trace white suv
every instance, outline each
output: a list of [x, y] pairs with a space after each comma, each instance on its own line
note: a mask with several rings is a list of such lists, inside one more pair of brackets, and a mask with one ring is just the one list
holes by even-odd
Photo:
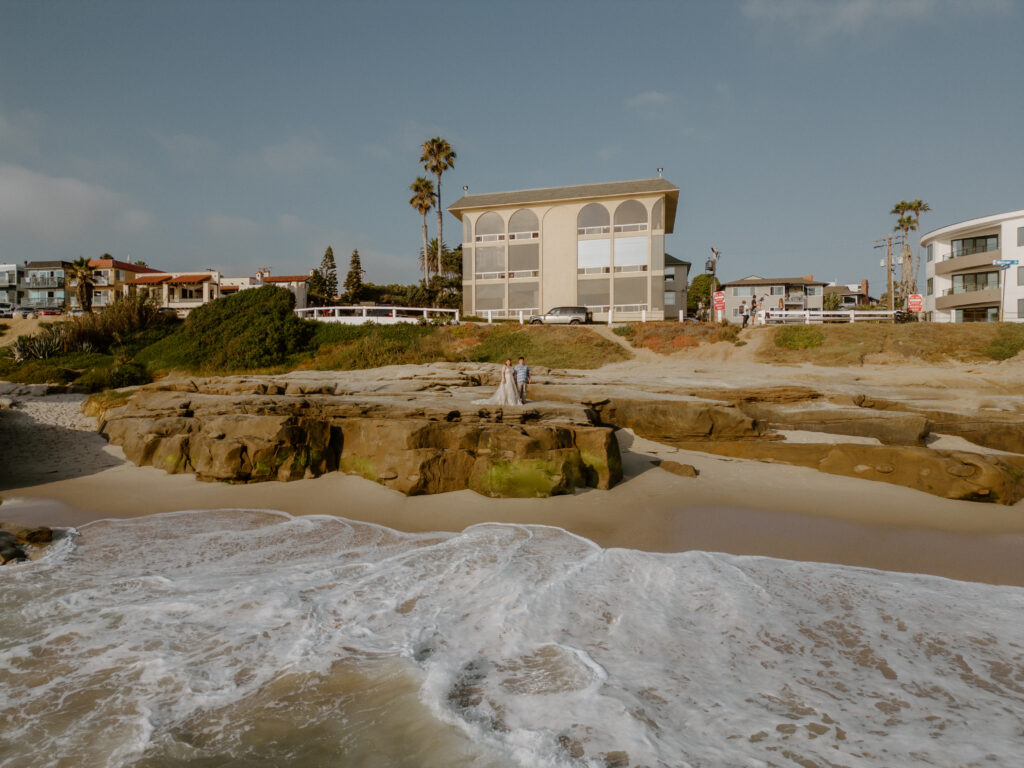
[[592, 313], [584, 307], [578, 306], [567, 306], [563, 307], [556, 307], [541, 315], [532, 315], [529, 320], [529, 324], [574, 324], [591, 323], [593, 318]]

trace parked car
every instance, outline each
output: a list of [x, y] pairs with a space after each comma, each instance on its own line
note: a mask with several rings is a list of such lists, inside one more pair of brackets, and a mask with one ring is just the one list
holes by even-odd
[[0, 303], [0, 318], [13, 318], [14, 312], [14, 308], [12, 304], [4, 302], [6, 303]]
[[63, 314], [63, 310], [59, 308], [42, 308], [37, 311], [38, 316], [58, 316]]
[[591, 323], [593, 319], [592, 312], [581, 306], [567, 306], [563, 307], [556, 307], [543, 314], [537, 315], [532, 315], [529, 320], [529, 324], [578, 324]]

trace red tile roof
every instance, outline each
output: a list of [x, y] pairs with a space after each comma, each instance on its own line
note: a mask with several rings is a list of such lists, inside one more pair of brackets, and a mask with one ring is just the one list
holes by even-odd
[[167, 281], [167, 282], [174, 285], [199, 283], [207, 281], [211, 279], [212, 275], [208, 274], [185, 274], [174, 277]]
[[268, 276], [264, 277], [264, 282], [268, 283], [301, 282], [305, 282], [309, 280], [309, 275], [301, 275], [299, 276]]
[[160, 273], [163, 271], [129, 262], [125, 262], [113, 259], [93, 259], [89, 261], [89, 266], [95, 268], [114, 268], [132, 272], [139, 274], [147, 274]]
[[166, 273], [156, 273], [154, 274], [142, 275], [128, 282], [127, 284], [132, 285], [159, 284], [165, 282], [171, 278], [171, 275]]

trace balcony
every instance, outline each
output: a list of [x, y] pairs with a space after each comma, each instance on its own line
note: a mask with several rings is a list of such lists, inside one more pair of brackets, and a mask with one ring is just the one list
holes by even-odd
[[962, 292], [940, 296], [935, 298], [935, 306], [937, 310], [945, 310], [980, 305], [998, 305], [1001, 300], [1001, 292], [999, 287], [993, 287], [980, 290]]
[[955, 255], [934, 264], [934, 275], [942, 275], [975, 269], [981, 267], [991, 267], [993, 260], [1001, 259], [1001, 249], [995, 249], [987, 251], [978, 251], [962, 255]]
[[55, 277], [53, 278], [39, 278], [23, 279], [19, 284], [19, 288], [24, 290], [65, 288], [65, 281], [63, 277]]

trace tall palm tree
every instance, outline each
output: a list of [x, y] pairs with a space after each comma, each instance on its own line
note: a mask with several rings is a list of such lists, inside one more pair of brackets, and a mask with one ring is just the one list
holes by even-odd
[[427, 215], [437, 201], [437, 196], [434, 191], [433, 182], [424, 177], [419, 177], [409, 186], [413, 194], [409, 201], [411, 206], [422, 215], [423, 253], [422, 257], [424, 276], [425, 287], [429, 282], [428, 236]]
[[909, 231], [916, 230], [918, 225], [916, 221], [912, 216], [905, 214], [900, 216], [894, 230], [903, 232], [903, 247], [901, 251], [901, 288], [904, 297], [916, 291], [916, 281], [912, 282], [914, 278], [913, 267], [907, 263], [913, 257], [908, 243], [909, 237]]
[[420, 159], [427, 171], [436, 174], [436, 203], [438, 223], [437, 239], [440, 246], [437, 261], [437, 272], [441, 272], [440, 253], [443, 249], [443, 209], [441, 203], [441, 176], [444, 171], [454, 167], [456, 155], [448, 141], [438, 136], [425, 141], [422, 148], [423, 152]]
[[915, 259], [913, 273], [915, 289], [918, 283], [918, 279], [921, 256], [920, 252], [921, 246], [920, 214], [931, 210], [930, 205], [919, 199], [911, 201], [906, 209], [914, 214], [917, 224], [917, 251]]
[[89, 265], [89, 259], [85, 257], [80, 257], [73, 262], [67, 272], [67, 279], [75, 284], [76, 295], [80, 308], [86, 312], [92, 312], [92, 298], [95, 279], [92, 269]]

